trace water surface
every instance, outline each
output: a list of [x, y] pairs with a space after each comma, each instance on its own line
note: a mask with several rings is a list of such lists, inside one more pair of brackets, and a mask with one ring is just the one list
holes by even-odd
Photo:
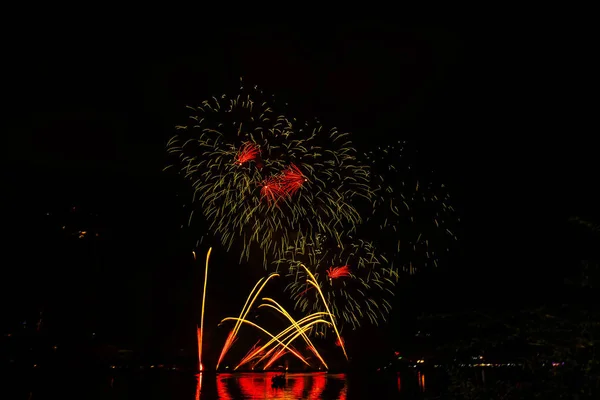
[[286, 399], [338, 399], [342, 400], [353, 399], [404, 399], [409, 400], [429, 397], [433, 394], [426, 386], [425, 374], [419, 372], [400, 374], [347, 375], [321, 372], [311, 373], [290, 373], [286, 375], [285, 386], [281, 388], [272, 387], [271, 379], [276, 373], [247, 373], [195, 374], [172, 371], [130, 371], [120, 371], [114, 374], [96, 373], [43, 373], [39, 371], [20, 380], [13, 380], [12, 387], [16, 391], [12, 398], [19, 398], [31, 400], [69, 398], [106, 400], [111, 399], [131, 399], [206, 400], [219, 399], [223, 400]]

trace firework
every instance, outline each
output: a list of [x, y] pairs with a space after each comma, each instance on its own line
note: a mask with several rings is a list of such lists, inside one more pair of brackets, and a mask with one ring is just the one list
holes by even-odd
[[331, 313], [330, 308], [325, 302], [325, 298], [317, 283], [313, 274], [305, 267], [301, 266], [305, 271], [308, 283], [314, 287], [319, 295], [326, 311], [320, 311], [307, 315], [296, 321], [287, 310], [272, 298], [263, 298], [264, 303], [258, 307], [273, 309], [286, 318], [291, 324], [276, 335], [274, 335], [261, 326], [254, 322], [250, 321], [246, 318], [258, 296], [270, 279], [279, 275], [271, 274], [266, 279], [262, 278], [255, 284], [242, 308], [239, 318], [231, 317], [222, 319], [221, 324], [227, 321], [236, 321], [235, 325], [227, 337], [217, 364], [217, 368], [236, 339], [241, 325], [245, 324], [255, 328], [269, 336], [270, 340], [262, 346], [258, 347], [258, 342], [251, 348], [234, 369], [235, 370], [250, 362], [254, 362], [253, 368], [266, 358], [271, 357], [264, 367], [266, 369], [286, 352], [289, 352], [306, 364], [309, 365], [305, 358], [295, 349], [291, 345], [298, 337], [302, 337], [309, 349], [327, 369], [327, 364], [309, 338], [307, 332], [312, 331], [317, 326], [332, 327], [337, 337], [346, 358], [348, 359], [344, 343], [340, 336], [338, 327], [336, 325], [336, 317]]
[[272, 356], [270, 360], [266, 363], [262, 370], [268, 369], [268, 367], [272, 365], [272, 363], [278, 359], [283, 355], [286, 350], [291, 352], [294, 350], [288, 347], [295, 339], [302, 335], [305, 336], [307, 331], [310, 330], [313, 325], [320, 324], [327, 324], [328, 322], [322, 319], [319, 319], [308, 323], [299, 330], [299, 331], [289, 338], [285, 344], [282, 343], [282, 348]]
[[[202, 356], [202, 343], [204, 328], [204, 316], [206, 293], [207, 282], [208, 270], [210, 257], [212, 250], [212, 246], [208, 251], [206, 256], [204, 280], [203, 289], [202, 306], [201, 311], [201, 320], [200, 327], [197, 327], [198, 356], [198, 363], [199, 371], [201, 372], [203, 371]], [[194, 260], [196, 260], [196, 255], [193, 251]]]
[[261, 278], [256, 284], [253, 288], [248, 297], [241, 311], [239, 318], [235, 319], [236, 323], [234, 327], [230, 332], [227, 338], [217, 363], [217, 370], [224, 357], [233, 344], [242, 322], [245, 322], [245, 318], [249, 312], [258, 296], [270, 279], [279, 276], [278, 274], [271, 274], [266, 278]]
[[270, 298], [264, 298], [263, 301], [267, 301], [273, 304], [263, 304], [258, 307], [269, 307], [274, 309], [286, 317], [291, 323], [293, 328], [297, 330], [305, 341], [308, 346], [308, 349], [313, 352], [318, 359], [322, 362], [326, 369], [328, 368], [326, 363], [316, 348], [301, 328], [301, 324], [308, 322], [312, 319], [319, 317], [327, 316], [329, 314], [322, 312], [318, 312], [310, 315], [304, 318], [297, 322], [285, 309], [274, 300]]
[[[414, 273], [419, 269], [438, 265], [456, 237], [457, 218], [446, 187], [417, 162], [405, 142], [368, 152], [359, 158], [348, 135], [335, 129], [325, 129], [317, 120], [306, 122], [290, 117], [273, 99], [255, 87], [240, 90], [239, 94], [216, 97], [189, 108], [190, 118], [166, 144], [173, 161], [171, 166], [189, 183], [192, 190], [189, 225], [195, 215], [201, 215], [211, 236], [215, 237], [228, 250], [235, 246], [241, 261], [258, 254], [266, 267], [272, 265], [289, 280], [286, 288], [295, 303], [295, 308], [307, 316], [297, 321], [271, 298], [259, 307], [275, 309], [292, 324], [275, 336], [246, 318], [266, 283], [277, 274], [261, 279], [252, 290], [238, 318], [225, 319], [236, 323], [226, 339], [217, 364], [217, 368], [237, 338], [241, 324], [251, 325], [270, 336], [266, 345], [252, 347], [236, 368], [252, 362], [254, 366], [265, 360], [265, 369], [288, 351], [302, 360], [301, 353], [290, 345], [300, 336], [323, 365], [327, 365], [309, 339], [310, 334], [325, 334], [331, 326], [337, 338], [336, 343], [348, 358], [340, 332], [344, 324], [356, 329], [366, 321], [376, 325], [386, 320], [391, 311], [391, 297], [400, 272]], [[200, 344], [203, 332], [202, 325], [197, 331]]]
[[258, 357], [262, 354], [262, 348], [257, 345], [261, 342], [258, 340], [255, 345], [251, 347], [247, 353], [242, 359], [238, 365], [233, 369], [236, 370], [241, 366], [244, 365], [249, 362]]
[[386, 259], [379, 254], [372, 243], [360, 240], [348, 242], [339, 247], [334, 240], [328, 241], [319, 237], [301, 247], [296, 248], [286, 253], [285, 257], [277, 262], [279, 268], [288, 271], [287, 276], [290, 282], [286, 287], [295, 303], [296, 309], [306, 312], [330, 311], [341, 324], [348, 323], [354, 328], [360, 327], [364, 319], [375, 325], [381, 320], [385, 321], [391, 310], [390, 300], [394, 293], [393, 290], [398, 278], [397, 270], [389, 267]]
[[354, 231], [357, 224], [363, 221], [356, 204], [363, 198], [369, 205], [373, 197], [369, 185], [369, 168], [359, 162], [348, 134], [322, 127], [318, 121], [300, 122], [275, 111], [277, 104], [255, 87], [250, 90], [243, 90], [232, 97], [225, 95], [205, 101], [195, 107], [188, 107], [191, 113], [189, 123], [177, 127], [178, 133], [167, 143], [167, 149], [174, 159], [172, 166], [191, 183], [194, 193], [192, 200], [208, 222], [210, 230], [228, 250], [239, 240], [242, 249], [241, 256], [248, 259], [254, 243], [261, 250], [265, 264], [269, 258], [279, 259], [291, 244], [321, 233], [333, 238], [339, 238]]
[[289, 351], [297, 357], [303, 362], [307, 365], [311, 366], [310, 365], [303, 356], [293, 349], [289, 348], [289, 342], [284, 344], [281, 340], [259, 325], [251, 321], [245, 319], [239, 318], [229, 317], [222, 320], [221, 323], [228, 321], [236, 321], [236, 323], [244, 323], [256, 328], [266, 334], [273, 339], [280, 345], [285, 349]]
[[269, 342], [251, 352], [241, 360], [234, 370], [236, 370], [245, 364], [255, 359], [254, 366], [273, 353], [279, 346], [270, 347], [276, 343], [281, 345], [283, 340], [289, 339], [295, 330], [305, 337], [305, 340], [308, 344], [308, 348], [316, 355], [327, 369], [327, 365], [318, 352], [310, 340], [307, 338], [302, 329], [302, 325], [318, 320], [324, 324], [329, 325], [330, 323], [321, 319], [326, 313], [314, 313], [299, 320], [297, 326], [292, 325], [285, 329], [275, 336], [272, 336]]
[[457, 239], [457, 224], [461, 221], [452, 204], [452, 200], [447, 186], [440, 182], [436, 175], [418, 155], [417, 150], [405, 141], [400, 141], [394, 145], [379, 148], [364, 154], [371, 168], [373, 200], [372, 214], [365, 218], [365, 222], [360, 228], [358, 235], [367, 236], [378, 235], [377, 246], [382, 257], [389, 261], [389, 266], [412, 275], [422, 268], [437, 267], [450, 250]]
[[300, 266], [303, 268], [307, 275], [307, 282], [315, 288], [321, 299], [326, 310], [329, 315], [335, 332], [338, 340], [347, 360], [348, 356], [345, 347], [344, 343], [341, 338], [335, 319], [334, 314], [331, 313], [328, 301], [326, 300], [322, 290], [321, 290], [320, 286], [315, 277], [308, 268], [301, 264]]
[[[277, 344], [264, 353], [260, 358], [255, 361], [253, 368], [267, 357], [277, 353], [276, 350], [282, 351], [289, 350], [295, 354], [295, 350], [291, 350], [290, 346], [293, 341], [300, 336], [304, 336], [309, 344], [309, 348], [320, 360], [327, 369], [327, 365], [318, 353], [315, 348], [306, 335], [306, 331], [311, 329], [314, 325], [318, 324], [331, 325], [331, 323], [323, 319], [319, 318], [323, 315], [316, 315], [322, 313], [316, 313], [301, 320], [301, 323], [297, 326], [290, 326], [282, 331], [270, 341], [261, 348], [263, 351], [275, 342], [277, 342]], [[268, 362], [264, 369], [268, 368], [269, 363]]]

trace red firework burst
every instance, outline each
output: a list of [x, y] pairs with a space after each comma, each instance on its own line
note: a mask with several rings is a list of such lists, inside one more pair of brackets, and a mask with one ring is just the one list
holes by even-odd
[[330, 279], [334, 279], [347, 276], [351, 276], [350, 275], [349, 265], [345, 265], [341, 267], [330, 267], [327, 271], [328, 276]]
[[276, 203], [281, 197], [285, 195], [285, 192], [283, 188], [279, 179], [271, 177], [267, 179], [262, 182], [261, 197], [265, 199], [270, 203], [272, 202]]
[[238, 152], [236, 159], [236, 163], [240, 165], [253, 160], [257, 159], [260, 153], [259, 148], [255, 144], [247, 142], [242, 147]]
[[297, 192], [307, 180], [300, 169], [292, 163], [287, 169], [283, 171], [281, 179], [282, 181], [282, 186], [286, 194], [290, 196]]

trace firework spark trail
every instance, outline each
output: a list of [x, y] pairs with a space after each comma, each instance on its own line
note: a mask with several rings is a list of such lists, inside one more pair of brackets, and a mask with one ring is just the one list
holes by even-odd
[[253, 322], [242, 318], [229, 317], [222, 319], [221, 323], [228, 321], [236, 321], [240, 323], [244, 323], [254, 327], [260, 330], [272, 338], [275, 338], [276, 341], [285, 348], [287, 349], [298, 358], [307, 365], [310, 366], [310, 364], [303, 358], [301, 354], [292, 349], [289, 348], [288, 345], [282, 342], [264, 328]]
[[[241, 324], [246, 317], [256, 299], [264, 287], [268, 282], [272, 278], [279, 276], [276, 272], [268, 276], [264, 281], [257, 292], [256, 289], [260, 285], [264, 278], [260, 279], [253, 288], [248, 297], [241, 311], [239, 319], [237, 319], [234, 328], [230, 332], [228, 336], [224, 345], [217, 364], [217, 370], [221, 362], [233, 343], [241, 325]], [[253, 295], [254, 293], [254, 296], [251, 301], [250, 299]]]
[[314, 276], [307, 267], [302, 264], [301, 265], [305, 270], [310, 277], [311, 278], [307, 281], [315, 287], [320, 295], [326, 309], [329, 314], [331, 321], [333, 327], [337, 337], [340, 341], [341, 347], [346, 358], [348, 361], [348, 357], [343, 341], [342, 343], [341, 338], [336, 324], [334, 315], [332, 314], [320, 288]]
[[243, 365], [249, 362], [255, 358], [259, 356], [261, 349], [262, 348], [257, 345], [261, 342], [260, 341], [259, 339], [250, 349], [240, 362], [234, 369], [234, 372], [241, 365]]
[[[202, 357], [202, 351], [203, 329], [204, 321], [205, 299], [206, 295], [207, 279], [208, 269], [210, 257], [212, 251], [212, 247], [208, 250], [206, 258], [204, 279], [203, 288], [203, 292], [201, 313], [201, 317], [200, 328], [197, 327], [197, 332], [198, 354], [198, 367], [200, 372], [204, 371], [203, 370]], [[196, 260], [196, 253], [193, 251], [194, 260]]]
[[[297, 328], [292, 325], [287, 328], [283, 330], [278, 334], [258, 349], [256, 353], [264, 353], [263, 356], [255, 363], [257, 364], [265, 358], [269, 356], [276, 347], [272, 347], [269, 351], [266, 351], [272, 344], [279, 341], [280, 342], [284, 340], [291, 335], [291, 331]], [[319, 318], [326, 313], [316, 313], [305, 317], [298, 321], [298, 324], [305, 324], [311, 321], [315, 320]], [[248, 361], [243, 363], [241, 362], [235, 367], [234, 371], [243, 365]], [[328, 321], [326, 324], [330, 324]]]
[[[282, 349], [278, 351], [281, 352], [285, 350], [292, 351], [289, 347], [290, 344], [301, 335], [305, 334], [306, 331], [310, 330], [313, 325], [320, 323], [328, 323], [328, 321], [322, 319], [318, 319], [307, 324], [298, 332], [293, 335], [285, 344], [280, 342]], [[272, 362], [280, 357], [276, 354], [263, 368], [264, 371], [270, 366]]]
[[[328, 366], [306, 334], [301, 330], [300, 326], [300, 322], [298, 322], [279, 304], [274, 300], [270, 298], [263, 298], [263, 301], [269, 301], [276, 305], [275, 306], [268, 304], [263, 304], [258, 307], [270, 307], [276, 310], [287, 318], [291, 323], [294, 328], [299, 332], [301, 332], [302, 337], [305, 341], [311, 350], [323, 364], [328, 370]], [[316, 313], [311, 315], [319, 315], [323, 314], [326, 315], [326, 313]]]
[[311, 286], [309, 287], [308, 287], [304, 290], [297, 295], [299, 296], [303, 296], [311, 290], [315, 288]]
[[287, 353], [287, 350], [283, 349], [282, 350], [274, 354], [265, 365], [265, 367], [263, 368], [263, 372], [265, 370], [284, 355]]

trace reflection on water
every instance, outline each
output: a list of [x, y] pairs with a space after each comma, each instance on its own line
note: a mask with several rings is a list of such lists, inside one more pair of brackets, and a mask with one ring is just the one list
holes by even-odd
[[282, 388], [272, 387], [271, 380], [277, 373], [263, 373], [259, 374], [251, 373], [229, 374], [221, 374], [217, 376], [217, 398], [226, 400], [233, 399], [304, 399], [314, 400], [322, 399], [326, 386], [334, 391], [327, 398], [346, 399], [346, 378], [344, 374], [329, 374], [324, 373], [286, 374], [285, 384]]
[[419, 371], [417, 374], [418, 382], [420, 391], [424, 393], [426, 388], [425, 383], [425, 375], [423, 374]]
[[197, 379], [197, 383], [196, 387], [195, 400], [200, 400], [200, 395], [202, 388], [202, 383], [203, 375], [204, 374], [200, 373], [196, 375]]
[[[102, 400], [115, 399], [135, 399], [206, 400], [219, 399], [224, 400], [287, 399], [342, 400], [365, 399], [401, 399], [410, 400], [423, 398], [425, 390], [425, 374], [417, 371], [409, 371], [401, 373], [356, 375], [336, 374], [323, 372], [309, 373], [290, 373], [285, 375], [285, 384], [281, 387], [273, 387], [272, 379], [277, 373], [226, 373], [220, 374], [202, 373], [194, 375], [186, 372], [124, 370], [116, 373], [85, 372], [41, 371], [31, 374], [24, 374], [11, 380], [11, 388], [0, 389], [0, 398], [21, 398], [33, 400], [45, 399], [70, 398], [69, 394], [86, 394], [81, 398]], [[5, 391], [11, 392], [13, 388], [22, 394], [15, 396], [5, 396]], [[435, 384], [439, 379], [427, 372], [428, 377], [433, 379], [430, 384]], [[431, 396], [431, 388], [426, 391]], [[437, 393], [436, 385], [432, 392]]]

